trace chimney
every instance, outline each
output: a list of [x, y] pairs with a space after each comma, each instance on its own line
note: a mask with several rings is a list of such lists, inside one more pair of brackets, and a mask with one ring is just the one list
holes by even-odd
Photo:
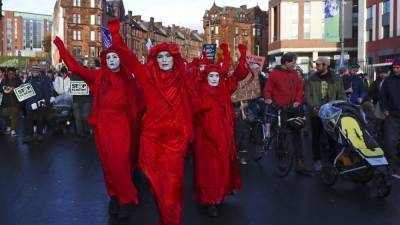
[[150, 24], [154, 24], [154, 17], [150, 17]]
[[247, 5], [242, 5], [241, 4], [240, 9], [245, 10], [247, 10]]
[[128, 16], [131, 17], [132, 17], [132, 11], [130, 10], [128, 10]]

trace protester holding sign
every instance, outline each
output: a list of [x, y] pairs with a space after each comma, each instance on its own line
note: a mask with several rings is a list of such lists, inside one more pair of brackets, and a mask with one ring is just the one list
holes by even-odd
[[20, 103], [17, 98], [14, 92], [14, 88], [19, 87], [23, 82], [16, 76], [16, 72], [15, 68], [8, 68], [6, 75], [1, 84], [2, 88], [1, 91], [3, 94], [2, 104], [3, 110], [3, 115], [6, 121], [7, 128], [5, 133], [9, 134], [14, 137], [16, 136], [16, 130], [18, 123], [18, 115], [20, 107]]
[[81, 77], [89, 86], [93, 94], [93, 108], [89, 121], [94, 127], [95, 142], [104, 173], [107, 192], [110, 198], [109, 207], [109, 215], [116, 216], [120, 219], [128, 219], [133, 204], [138, 204], [137, 191], [131, 179], [131, 173], [133, 168], [131, 159], [132, 135], [132, 123], [138, 121], [137, 115], [139, 111], [137, 99], [138, 93], [136, 82], [130, 74], [120, 66], [120, 57], [115, 50], [113, 45], [101, 52], [101, 68], [97, 70], [90, 70], [80, 65], [66, 49], [62, 40], [57, 36], [53, 42], [57, 46], [60, 53], [60, 57], [66, 64], [71, 71]]
[[[88, 133], [90, 130], [88, 122], [87, 123], [92, 107], [93, 97], [91, 92], [89, 91], [90, 92], [86, 95], [76, 95], [76, 93], [71, 93], [73, 97], [73, 113], [75, 121], [76, 134], [81, 137]], [[74, 74], [73, 74], [71, 78], [71, 82], [84, 82], [80, 77]]]
[[143, 90], [146, 106], [146, 111], [143, 117], [143, 129], [141, 135], [139, 162], [145, 174], [149, 179], [160, 213], [160, 225], [179, 225], [181, 221], [183, 200], [184, 182], [184, 159], [187, 149], [188, 144], [192, 136], [192, 106], [190, 100], [190, 94], [192, 93], [187, 84], [189, 77], [186, 73], [184, 61], [176, 44], [163, 43], [152, 47], [149, 54], [147, 66], [140, 63], [136, 55], [127, 47], [117, 29], [110, 27], [110, 30], [113, 36], [113, 44], [120, 44], [119, 53], [121, 60], [123, 66], [127, 66], [134, 74], [140, 83]]
[[249, 73], [249, 71], [246, 66], [246, 47], [242, 45], [239, 46], [241, 56], [238, 64], [232, 76], [228, 77], [229, 57], [228, 47], [225, 43], [220, 45], [224, 52], [224, 59], [223, 66], [217, 65], [207, 65], [203, 73], [200, 87], [198, 92], [200, 96], [201, 102], [196, 104], [201, 107], [200, 112], [195, 121], [194, 180], [194, 195], [197, 201], [204, 205], [208, 206], [208, 212], [210, 216], [218, 216], [218, 206], [228, 194], [229, 196], [241, 188], [241, 181], [237, 161], [237, 156], [234, 135], [234, 111], [231, 99], [231, 94], [238, 88], [238, 81], [245, 79]]
[[23, 142], [26, 143], [33, 141], [34, 131], [34, 121], [36, 121], [36, 125], [37, 127], [36, 132], [36, 136], [39, 141], [43, 140], [43, 135], [44, 123], [47, 116], [50, 105], [50, 100], [52, 93], [52, 84], [50, 78], [42, 74], [43, 72], [39, 66], [34, 65], [31, 69], [32, 76], [28, 78], [27, 83], [31, 85], [33, 88], [35, 95], [27, 99], [23, 102], [25, 107], [26, 113], [24, 120], [24, 125], [25, 125]]

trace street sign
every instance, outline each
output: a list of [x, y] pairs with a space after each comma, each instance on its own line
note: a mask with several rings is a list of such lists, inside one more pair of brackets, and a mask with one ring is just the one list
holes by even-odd
[[[345, 54], [344, 57], [345, 60], [349, 60], [350, 58], [349, 54]], [[339, 60], [340, 59], [340, 55], [334, 55], [334, 60]]]

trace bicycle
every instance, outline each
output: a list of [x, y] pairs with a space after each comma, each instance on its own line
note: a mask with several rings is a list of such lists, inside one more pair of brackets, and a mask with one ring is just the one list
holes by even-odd
[[262, 140], [261, 144], [262, 154], [255, 158], [257, 162], [262, 159], [264, 155], [268, 154], [268, 152], [272, 152], [276, 163], [275, 171], [277, 175], [283, 177], [289, 174], [293, 166], [294, 150], [292, 140], [292, 132], [290, 128], [286, 127], [286, 120], [282, 119], [282, 118], [289, 108], [290, 107], [279, 107], [271, 103], [264, 112], [264, 115], [262, 119], [258, 119], [256, 122], [261, 124], [262, 130]]

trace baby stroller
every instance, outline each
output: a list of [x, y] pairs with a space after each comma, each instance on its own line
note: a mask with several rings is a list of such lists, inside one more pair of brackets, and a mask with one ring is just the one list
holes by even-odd
[[71, 124], [72, 120], [72, 96], [68, 96], [60, 95], [55, 98], [55, 101], [51, 108], [51, 113], [53, 129], [54, 134], [66, 134], [68, 130], [68, 128]]
[[344, 101], [332, 101], [322, 106], [319, 112], [319, 116], [322, 121], [324, 129], [328, 134], [332, 138], [336, 141], [339, 150], [336, 154], [333, 164], [329, 163], [322, 168], [321, 173], [322, 180], [326, 185], [331, 186], [335, 184], [339, 175], [346, 179], [360, 183], [367, 183], [371, 182], [375, 191], [375, 196], [383, 198], [389, 195], [391, 191], [391, 187], [388, 182], [391, 173], [388, 162], [385, 157], [383, 151], [367, 129], [367, 122], [364, 114], [360, 107]]

